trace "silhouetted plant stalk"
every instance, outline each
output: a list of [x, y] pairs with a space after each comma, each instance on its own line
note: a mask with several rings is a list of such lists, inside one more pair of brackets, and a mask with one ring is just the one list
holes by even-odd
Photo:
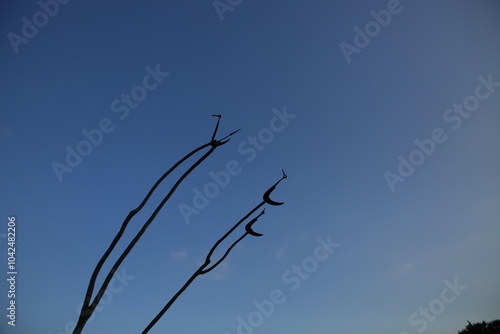
[[284, 204], [283, 202], [276, 202], [270, 199], [270, 196], [272, 192], [281, 181], [288, 177], [283, 170], [283, 177], [278, 181], [264, 193], [262, 202], [257, 205], [252, 209], [221, 237], [213, 246], [208, 253], [204, 262], [168, 302], [158, 314], [143, 331], [142, 334], [146, 334], [161, 318], [165, 313], [177, 299], [189, 286], [197, 277], [209, 272], [219, 265], [228, 255], [235, 246], [248, 235], [259, 237], [263, 235], [254, 231], [251, 226], [265, 213], [265, 209], [258, 215], [247, 223], [245, 227], [245, 233], [230, 245], [222, 257], [214, 264], [210, 266], [212, 255], [220, 244], [241, 225], [241, 223], [247, 219], [256, 211], [265, 204], [269, 204], [274, 206], [278, 206]]
[[[182, 158], [160, 177], [137, 208], [129, 212], [120, 229], [107, 249], [97, 264], [90, 279], [78, 321], [72, 334], [80, 334], [88, 320], [89, 320], [103, 296], [116, 271], [124, 260], [153, 221], [164, 205], [170, 198], [181, 183], [188, 175], [220, 146], [228, 142], [233, 134], [240, 130], [237, 130], [218, 140], [215, 139], [218, 129], [221, 115], [212, 115], [218, 118], [211, 140], [195, 149]], [[159, 185], [167, 176], [184, 162], [196, 153], [208, 147], [211, 147], [204, 155], [191, 165], [187, 171], [180, 177], [172, 187], [169, 192], [157, 207], [153, 213], [120, 256], [106, 276], [94, 299], [92, 301], [92, 295], [94, 291], [97, 278], [102, 267], [117, 244], [123, 235], [130, 221], [145, 205], [153, 193]]]

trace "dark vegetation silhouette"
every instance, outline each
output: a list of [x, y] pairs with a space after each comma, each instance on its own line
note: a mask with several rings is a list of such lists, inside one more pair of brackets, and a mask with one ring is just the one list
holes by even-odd
[[468, 321], [468, 325], [462, 330], [457, 333], [460, 334], [500, 334], [500, 319], [499, 319], [488, 322], [484, 322], [486, 321], [475, 323], [473, 324]]
[[[218, 140], [215, 140], [222, 115], [211, 115], [218, 118], [211, 140], [195, 149], [183, 157], [161, 176], [152, 187], [138, 207], [130, 211], [110, 245], [98, 262], [91, 276], [78, 321], [72, 334], [80, 334], [101, 300], [113, 277], [118, 268], [146, 231], [162, 208], [185, 178], [219, 147], [228, 142], [231, 136], [240, 131], [239, 129]], [[130, 221], [145, 205], [161, 182], [183, 163], [199, 151], [211, 147], [208, 151], [191, 165], [179, 178], [120, 256], [106, 275], [102, 284], [93, 298], [96, 281], [102, 267], [123, 235]], [[230, 245], [222, 257], [213, 264], [211, 257], [219, 245], [245, 221], [260, 208], [266, 204], [277, 206], [285, 203], [273, 201], [270, 196], [280, 182], [288, 176], [282, 170], [282, 177], [263, 194], [263, 200], [252, 209], [221, 237], [213, 246], [208, 253], [204, 262], [169, 301], [143, 331], [142, 334], [148, 333], [177, 299], [198, 276], [208, 273], [224, 261], [233, 248], [248, 235], [259, 237], [263, 235], [252, 230], [252, 225], [265, 213], [265, 209], [246, 224], [244, 233]]]

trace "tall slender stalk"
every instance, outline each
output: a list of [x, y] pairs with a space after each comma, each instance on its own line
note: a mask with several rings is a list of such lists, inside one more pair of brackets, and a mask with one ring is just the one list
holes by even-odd
[[271, 193], [281, 181], [288, 176], [283, 172], [283, 177], [264, 193], [262, 202], [257, 205], [252, 209], [231, 228], [218, 240], [215, 243], [206, 256], [205, 261], [167, 303], [157, 315], [148, 325], [141, 334], [147, 334], [150, 330], [161, 318], [168, 310], [177, 299], [189, 286], [198, 276], [208, 273], [220, 264], [228, 255], [235, 245], [245, 238], [249, 234], [256, 236], [262, 236], [252, 230], [252, 226], [265, 212], [264, 210], [247, 224], [245, 228], [245, 233], [234, 242], [230, 246], [222, 257], [214, 264], [208, 268], [207, 267], [211, 262], [211, 257], [217, 248], [241, 223], [247, 219], [257, 210], [265, 204], [268, 204], [276, 206], [285, 204], [281, 202], [276, 202], [270, 199], [270, 195]]
[[[164, 205], [170, 198], [181, 183], [190, 173], [220, 146], [226, 143], [230, 139], [227, 139], [239, 130], [233, 132], [219, 140], [215, 140], [220, 120], [220, 115], [213, 115], [219, 117], [210, 142], [200, 146], [192, 151], [182, 158], [160, 177], [137, 208], [129, 212], [116, 236], [97, 264], [90, 279], [89, 283], [77, 324], [72, 334], [80, 334], [99, 303], [116, 271], [158, 214]], [[141, 210], [159, 185], [169, 174], [197, 152], [209, 146], [212, 148], [194, 163], [190, 167], [177, 181], [143, 226], [112, 267], [104, 280], [93, 301], [91, 301], [92, 295], [99, 272], [113, 250], [123, 235], [127, 226], [132, 218]]]

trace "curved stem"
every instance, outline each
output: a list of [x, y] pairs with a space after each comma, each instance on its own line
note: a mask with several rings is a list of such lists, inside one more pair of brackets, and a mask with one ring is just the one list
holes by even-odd
[[[234, 242], [233, 243], [227, 250], [223, 256], [213, 265], [209, 268], [205, 269], [203, 268], [200, 272], [200, 276], [209, 272], [219, 265], [220, 263], [224, 261], [234, 247], [250, 233], [246, 232]], [[204, 264], [205, 266], [207, 265], [205, 264]]]
[[185, 156], [175, 164], [157, 180], [143, 200], [136, 209], [131, 210], [123, 222], [120, 229], [108, 248], [97, 264], [95, 268], [91, 277], [82, 308], [82, 310], [89, 306], [97, 277], [102, 267], [109, 256], [123, 235], [130, 221], [145, 205], [156, 189], [163, 180], [174, 170], [181, 164], [189, 158], [194, 154], [210, 145], [210, 143], [202, 145], [192, 151]]
[[[215, 148], [226, 143], [229, 139], [223, 142], [221, 141], [231, 136], [239, 130], [233, 132], [226, 136], [221, 140], [215, 140], [221, 117], [219, 116], [210, 142], [200, 146], [192, 151], [182, 158], [175, 164], [157, 180], [143, 200], [136, 209], [130, 211], [121, 226], [118, 232], [103, 255], [98, 262], [91, 276], [77, 324], [73, 332], [75, 334], [81, 333], [85, 324], [91, 316], [110, 282], [112, 277], [123, 260], [126, 257], [137, 241], [142, 235], [147, 227], [156, 216], [161, 208], [172, 194], [183, 179], [202, 161], [215, 150]], [[208, 153], [198, 160], [178, 181], [171, 190], [167, 196], [157, 208], [153, 214], [140, 231], [122, 254], [110, 271], [91, 305], [91, 299], [99, 273], [109, 256], [123, 235], [130, 221], [145, 205], [161, 182], [174, 170], [193, 155], [208, 146], [212, 146]]]
[[245, 233], [232, 244], [221, 259], [214, 265], [211, 268], [204, 270], [207, 264], [206, 263], [202, 264], [181, 288], [177, 292], [171, 299], [162, 309], [157, 315], [148, 325], [141, 334], [145, 334], [149, 332], [149, 331], [161, 318], [168, 310], [171, 306], [177, 299], [189, 286], [197, 277], [206, 273], [210, 271], [220, 264], [227, 256], [233, 247], [245, 237], [249, 233]]
[[[227, 257], [230, 252], [234, 247], [238, 243], [245, 237], [249, 234], [252, 234], [246, 230], [247, 231], [230, 246], [222, 257], [213, 265], [209, 268], [208, 269], [204, 269], [211, 261], [211, 260], [210, 256], [208, 256], [204, 264], [205, 267], [201, 270], [201, 274], [203, 274], [207, 273], [212, 270], [216, 267]], [[248, 224], [250, 225], [256, 222], [265, 212], [265, 210], [263, 210], [260, 214], [251, 220]], [[218, 244], [216, 242], [216, 245], [212, 249], [210, 255], [212, 255], [213, 251], [214, 251]]]
[[[194, 150], [187, 155], [177, 163], [158, 180], [148, 194], [145, 199], [137, 209], [131, 211], [122, 225], [120, 230], [108, 249], [97, 265], [92, 276], [83, 306], [76, 326], [74, 330], [73, 334], [79, 334], [92, 314], [99, 303], [113, 277], [114, 274], [123, 261], [130, 252], [152, 222], [164, 205], [172, 195], [183, 180], [204, 160], [218, 147], [226, 143], [229, 139], [223, 142], [219, 140], [213, 140], [209, 143], [205, 144]], [[187, 170], [177, 181], [163, 200], [124, 251], [115, 263], [106, 277], [102, 285], [92, 303], [90, 303], [91, 295], [95, 286], [95, 282], [100, 269], [123, 234], [126, 227], [131, 218], [142, 208], [161, 181], [183, 162], [195, 153], [208, 146], [212, 146], [208, 152], [206, 153]], [[223, 138], [225, 139], [238, 131], [238, 130]]]
[[253, 213], [257, 209], [265, 203], [263, 202], [253, 209], [243, 218], [234, 225], [222, 238], [218, 240], [209, 252], [206, 258], [206, 260], [195, 272], [181, 288], [169, 301], [162, 309], [157, 315], [148, 325], [141, 334], [146, 334], [161, 318], [167, 311], [170, 307], [177, 299], [189, 286], [197, 277], [206, 273], [213, 269], [225, 259], [233, 247], [249, 233], [246, 233], [238, 239], [231, 245], [222, 258], [214, 265], [210, 268], [206, 270], [204, 269], [210, 264], [210, 257], [219, 244], [239, 225]]
[[159, 313], [148, 325], [140, 334], [144, 334], [148, 333], [151, 328], [160, 320], [163, 315], [177, 299], [187, 288], [200, 274], [198, 269], [188, 280], [183, 286], [171, 299], [164, 307]]
[[[178, 298], [198, 276], [208, 273], [220, 264], [229, 254], [234, 247], [250, 233], [246, 232], [241, 236], [228, 248], [223, 256], [213, 265], [207, 269], [204, 269], [211, 263], [211, 257], [216, 249], [239, 225], [258, 209], [266, 203], [266, 195], [268, 200], [270, 194], [283, 179], [287, 177], [283, 171], [283, 177], [265, 192], [264, 200], [253, 208], [219, 239], [213, 246], [208, 253], [204, 262], [168, 302], [156, 316], [148, 325], [141, 334], [147, 334], [152, 327], [156, 324]], [[260, 216], [264, 214], [264, 211], [253, 219], [257, 220]]]
[[217, 146], [214, 146], [206, 153], [187, 170], [178, 180], [174, 185], [167, 195], [158, 206], [150, 217], [146, 222], [141, 229], [134, 238], [129, 244], [123, 253], [116, 262], [112, 268], [110, 272], [106, 278], [101, 288], [95, 298], [90, 307], [95, 308], [99, 302], [106, 289], [114, 274], [114, 273], [122, 262], [139, 240], [153, 221], [164, 205], [170, 198], [175, 191], [183, 180], [204, 160], [210, 155], [211, 155]]
[[78, 334], [80, 333], [88, 320], [92, 315], [95, 309], [99, 303], [113, 277], [115, 272], [145, 232], [164, 205], [175, 191], [182, 181], [204, 160], [219, 146], [217, 145], [212, 145], [211, 149], [195, 162], [176, 182], [167, 195], [157, 207], [153, 213], [117, 260], [109, 272], [91, 304], [82, 309], [78, 322], [73, 333]]
[[214, 244], [212, 248], [207, 255], [205, 261], [204, 265], [206, 266], [210, 263], [210, 259], [218, 245], [224, 241], [238, 226], [252, 214], [262, 206], [266, 203], [263, 200], [261, 203], [256, 206], [241, 219], [229, 230]]

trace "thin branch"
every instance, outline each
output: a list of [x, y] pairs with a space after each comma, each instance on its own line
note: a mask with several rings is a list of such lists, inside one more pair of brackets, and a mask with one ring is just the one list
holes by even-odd
[[242, 129], [237, 129], [239, 130], [236, 130], [232, 132], [226, 136], [220, 139], [219, 142], [225, 143], [228, 141], [223, 141], [227, 138], [233, 135], [241, 130]]
[[[138, 208], [132, 210], [126, 218], [117, 234], [103, 256], [99, 261], [92, 275], [77, 324], [74, 330], [73, 334], [80, 334], [86, 323], [93, 313], [99, 303], [116, 271], [126, 257], [130, 252], [152, 222], [156, 216], [183, 180], [204, 160], [219, 146], [224, 145], [228, 140], [224, 141], [214, 139], [219, 125], [220, 116], [213, 135], [209, 143], [202, 145], [186, 155], [167, 171], [154, 185], [141, 203]], [[95, 283], [100, 270], [114, 248], [122, 236], [131, 218], [142, 209], [154, 191], [163, 180], [175, 169], [186, 160], [202, 149], [211, 146], [210, 150], [199, 159], [179, 178], [170, 191], [153, 213], [133, 240], [129, 244], [125, 250], [113, 266], [103, 282], [92, 303], [90, 302], [93, 291], [95, 287]], [[238, 131], [237, 130], [222, 139], [225, 139]]]
[[102, 286], [96, 296], [90, 307], [94, 309], [96, 307], [104, 293], [114, 274], [114, 273], [142, 236], [153, 221], [164, 205], [170, 198], [182, 181], [204, 160], [215, 150], [216, 146], [214, 146], [206, 153], [187, 170], [179, 179], [175, 184], [167, 195], [158, 206], [153, 213], [133, 239], [119, 258], [115, 263], [112, 268], [110, 272], [107, 276]]
[[220, 115], [211, 114], [213, 115], [211, 116], [218, 117], [217, 123], [212, 136], [211, 141], [214, 141], [216, 136], [217, 131], [219, 126], [220, 120], [222, 116]]
[[200, 275], [203, 275], [211, 271], [215, 268], [221, 263], [222, 263], [236, 245], [237, 244], [247, 236], [249, 234], [246, 232], [241, 236], [232, 244], [228, 248], [223, 256], [213, 265], [209, 268], [205, 269], [199, 271]]
[[[188, 280], [177, 292], [162, 309], [152, 321], [148, 325], [141, 334], [145, 334], [149, 332], [149, 331], [161, 318], [167, 311], [171, 306], [177, 299], [189, 286], [197, 277], [206, 273], [210, 271], [216, 267], [220, 262], [226, 258], [232, 248], [249, 233], [245, 233], [232, 244], [226, 252], [221, 260], [220, 260], [213, 266], [207, 270], [205, 270], [206, 266], [210, 263], [210, 261], [203, 263]], [[215, 244], [211, 251], [211, 252], [216, 248]], [[245, 217], [249, 216], [247, 214]]]
[[108, 248], [96, 266], [90, 280], [86, 295], [84, 304], [82, 308], [85, 308], [89, 306], [97, 277], [102, 267], [109, 256], [123, 235], [130, 221], [145, 205], [155, 190], [164, 179], [174, 170], [181, 164], [186, 160], [199, 151], [211, 145], [208, 143], [197, 148], [189, 153], [180, 160], [175, 164], [166, 172], [162, 175], [152, 187], [138, 207], [131, 211], [129, 213], [122, 224], [120, 229]]
[[206, 268], [211, 262], [211, 257], [216, 249], [237, 227], [259, 208], [265, 204], [271, 202], [270, 205], [281, 205], [281, 202], [275, 202], [270, 199], [270, 195], [271, 193], [281, 181], [287, 177], [283, 170], [283, 177], [264, 193], [262, 202], [257, 205], [251, 210], [230, 229], [215, 243], [208, 253], [204, 262], [168, 302], [157, 315], [148, 325], [141, 334], [147, 334], [152, 327], [156, 324], [178, 298], [198, 276], [205, 274], [217, 267], [229, 254], [234, 247], [238, 243], [246, 237], [251, 229], [251, 225], [256, 222], [259, 217], [264, 214], [264, 210], [256, 217], [249, 222], [245, 228], [246, 232], [235, 241], [226, 251], [222, 258], [217, 261], [214, 265], [207, 269]]
[[[207, 273], [212, 270], [216, 267], [227, 257], [230, 252], [238, 242], [239, 243], [246, 235], [251, 234], [247, 231], [231, 245], [223, 256], [213, 265], [209, 268], [205, 269], [206, 266], [211, 263], [211, 256], [224, 237], [222, 238], [214, 245], [206, 259], [204, 264], [204, 268], [201, 270], [201, 274], [203, 274]], [[263, 215], [266, 211], [264, 209], [259, 215], [251, 220], [246, 226], [250, 226], [257, 221], [259, 217]], [[237, 224], [238, 226], [241, 222], [241, 221]]]

